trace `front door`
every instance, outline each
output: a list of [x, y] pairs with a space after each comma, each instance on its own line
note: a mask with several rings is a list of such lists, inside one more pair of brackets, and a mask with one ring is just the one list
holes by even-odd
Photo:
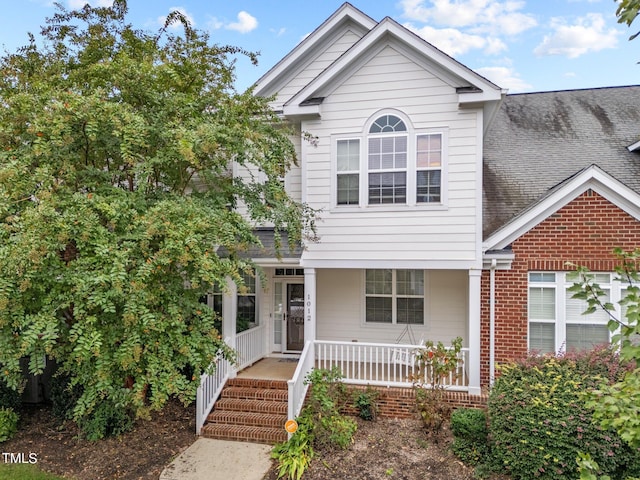
[[304, 284], [298, 283], [287, 283], [286, 319], [286, 351], [301, 351], [304, 346]]

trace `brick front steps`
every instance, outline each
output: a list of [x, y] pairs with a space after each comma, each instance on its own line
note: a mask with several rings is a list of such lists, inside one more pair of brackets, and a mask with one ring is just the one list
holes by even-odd
[[238, 378], [228, 381], [202, 429], [202, 436], [209, 438], [271, 444], [287, 440], [287, 435], [284, 426], [287, 419], [287, 404], [288, 390], [287, 381]]

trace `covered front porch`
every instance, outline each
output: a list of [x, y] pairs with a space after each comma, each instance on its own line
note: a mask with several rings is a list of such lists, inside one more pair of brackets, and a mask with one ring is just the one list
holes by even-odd
[[[250, 337], [259, 335], [257, 327], [239, 335], [243, 340], [237, 354], [240, 362], [237, 367], [223, 358], [217, 361], [215, 371], [210, 375], [203, 375], [197, 397], [196, 433], [200, 434], [201, 429], [227, 381], [234, 378], [240, 378], [257, 381], [286, 380], [288, 389], [287, 400], [287, 419], [293, 419], [298, 416], [302, 408], [308, 387], [305, 383], [306, 376], [315, 368], [329, 369], [339, 368], [347, 384], [410, 388], [417, 373], [416, 352], [425, 346], [406, 344], [383, 344], [358, 342], [325, 341], [319, 340], [307, 341], [299, 358], [288, 356], [268, 356], [266, 352], [253, 351], [242, 348], [259, 345], [258, 341], [251, 342]], [[457, 370], [446, 378], [442, 379], [442, 383], [449, 391], [469, 393], [468, 359], [469, 349], [465, 348], [459, 353]], [[431, 379], [427, 370], [421, 383], [429, 384]]]
[[[479, 396], [481, 392], [480, 375], [480, 270], [431, 270], [343, 268], [302, 268], [299, 258], [277, 259], [255, 259], [261, 266], [262, 276], [242, 291], [231, 285], [215, 300], [209, 299], [210, 305], [219, 307], [219, 314], [222, 318], [222, 333], [226, 341], [237, 353], [237, 361], [233, 366], [222, 359], [217, 361], [214, 374], [203, 376], [198, 394], [197, 419], [196, 428], [198, 432], [228, 379], [258, 375], [274, 375], [276, 371], [288, 373], [288, 418], [295, 418], [299, 414], [306, 391], [305, 377], [314, 368], [330, 369], [338, 366], [348, 384], [404, 388], [412, 386], [412, 376], [416, 374], [415, 353], [427, 339], [449, 345], [452, 339], [460, 335], [464, 340], [457, 371], [445, 383], [449, 390]], [[393, 282], [390, 290], [384, 290], [387, 281]]]

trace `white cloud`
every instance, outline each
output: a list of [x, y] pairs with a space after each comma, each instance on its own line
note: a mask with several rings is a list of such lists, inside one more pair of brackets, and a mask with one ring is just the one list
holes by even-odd
[[554, 55], [562, 55], [572, 59], [588, 53], [616, 47], [618, 42], [618, 36], [622, 34], [614, 28], [606, 28], [606, 22], [601, 14], [592, 13], [577, 19], [575, 23], [569, 26], [563, 18], [554, 18], [551, 22], [552, 34], [544, 36], [542, 43], [534, 49], [534, 53], [539, 56]]
[[512, 68], [506, 67], [483, 67], [475, 69], [477, 73], [483, 76], [502, 88], [506, 88], [511, 92], [525, 91], [532, 88], [532, 86], [522, 79], [520, 77]]
[[[257, 28], [258, 24], [257, 19], [245, 11], [240, 11], [237, 16], [238, 22], [226, 22], [221, 20], [216, 17], [211, 17], [207, 23], [207, 25], [210, 29], [215, 30], [223, 28], [230, 30], [234, 30], [244, 34], [244, 33], [248, 33]], [[282, 29], [278, 32], [278, 36], [285, 31]]]
[[494, 35], [515, 35], [536, 26], [537, 22], [533, 15], [519, 12], [525, 7], [525, 2], [517, 0], [431, 0], [431, 7], [425, 7], [425, 0], [402, 0], [403, 15], [410, 20], [457, 28], [472, 28], [475, 33], [490, 33]]
[[[179, 6], [169, 7], [169, 11], [172, 12], [176, 11], [181, 13], [188, 21], [192, 26], [197, 25], [192, 15], [187, 12], [186, 8]], [[173, 22], [169, 27], [169, 29], [174, 30], [182, 28], [182, 25], [178, 22]], [[157, 20], [160, 25], [164, 26], [167, 18], [166, 16], [160, 16]]]
[[285, 34], [286, 32], [286, 28], [283, 27], [277, 30], [272, 28], [271, 30], [270, 28], [270, 32], [274, 33], [276, 37], [279, 37]]
[[240, 11], [237, 16], [238, 22], [228, 24], [225, 28], [237, 31], [241, 33], [247, 33], [257, 28], [258, 24], [257, 19], [245, 11]]
[[464, 54], [473, 49], [483, 49], [486, 54], [494, 55], [507, 49], [506, 44], [500, 39], [465, 33], [457, 29], [450, 28], [438, 29], [429, 26], [425, 26], [419, 29], [410, 24], [405, 24], [406, 27], [414, 32], [439, 49], [451, 56], [456, 56]]
[[67, 0], [68, 7], [72, 10], [77, 10], [83, 8], [85, 4], [89, 4], [94, 7], [111, 7], [113, 3], [113, 0]]

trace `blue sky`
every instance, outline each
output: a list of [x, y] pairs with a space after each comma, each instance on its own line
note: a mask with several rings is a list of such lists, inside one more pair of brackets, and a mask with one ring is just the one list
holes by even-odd
[[[615, 14], [616, 4], [610, 0], [452, 0], [351, 0], [352, 4], [377, 21], [389, 15], [459, 61], [513, 93], [640, 84], [640, 39], [629, 42], [628, 36], [636, 31], [616, 22]], [[209, 31], [213, 42], [238, 46], [261, 54], [258, 67], [251, 66], [247, 60], [240, 59], [237, 64], [238, 88], [242, 90], [254, 82], [340, 6], [340, 0], [129, 0], [129, 21], [139, 28], [156, 30], [170, 10], [180, 10], [190, 18], [197, 28]], [[0, 46], [11, 52], [28, 41], [27, 32], [38, 34], [44, 19], [55, 12], [52, 0], [0, 0]], [[68, 8], [77, 8], [88, 0], [58, 0]], [[110, 4], [112, 0], [89, 0], [94, 6]]]

